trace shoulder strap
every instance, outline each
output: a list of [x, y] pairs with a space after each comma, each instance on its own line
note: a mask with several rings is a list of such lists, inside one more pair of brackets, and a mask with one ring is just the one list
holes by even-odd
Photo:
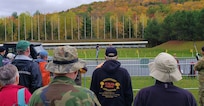
[[26, 104], [25, 101], [24, 97], [25, 99], [24, 94], [25, 96], [24, 90], [25, 92], [25, 88], [22, 88], [18, 90], [18, 105], [23, 106], [27, 105]]

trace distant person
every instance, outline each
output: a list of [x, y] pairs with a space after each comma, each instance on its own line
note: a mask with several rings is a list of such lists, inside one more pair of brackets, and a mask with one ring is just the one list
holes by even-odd
[[12, 53], [8, 53], [6, 57], [11, 60], [13, 60], [15, 56], [16, 55]]
[[174, 53], [174, 58], [176, 59], [178, 66], [179, 71], [182, 73], [179, 62], [179, 60], [176, 55], [176, 53]]
[[87, 67], [86, 67], [79, 69], [76, 79], [74, 80], [77, 85], [81, 86], [82, 84], [82, 74], [85, 74], [87, 71], [88, 70]]
[[204, 89], [204, 56], [203, 58], [204, 52], [204, 47], [202, 47], [201, 50], [202, 57], [200, 58], [199, 58], [198, 62], [196, 62], [194, 66], [194, 70], [198, 71], [198, 75], [199, 87], [199, 100], [200, 106], [204, 106], [204, 91], [203, 93]]
[[34, 92], [29, 103], [29, 106], [80, 106], [101, 106], [94, 93], [90, 90], [86, 88], [76, 85], [74, 81], [80, 69], [85, 67], [85, 61], [79, 59], [78, 57], [78, 53], [76, 48], [71, 46], [60, 46], [56, 48], [55, 48], [54, 52], [53, 61], [51, 61], [47, 64], [46, 69], [53, 73], [55, 77], [54, 78], [47, 86], [40, 88]]
[[102, 106], [131, 106], [133, 99], [133, 94], [131, 80], [130, 76], [127, 70], [126, 69], [121, 67], [121, 63], [118, 61], [117, 60], [118, 56], [116, 48], [112, 47], [107, 47], [109, 48], [106, 48], [105, 56], [105, 60], [106, 60], [101, 67], [95, 68], [97, 69], [93, 72], [92, 77], [90, 89], [96, 94], [98, 99]]
[[201, 59], [204, 53], [203, 54], [204, 50], [204, 47], [202, 47], [201, 50], [201, 54], [197, 52], [196, 55], [196, 59], [199, 60]]
[[2, 46], [0, 46], [0, 67], [3, 66], [3, 60], [6, 50], [6, 48]]
[[39, 64], [40, 72], [41, 70], [42, 79], [43, 83], [42, 81], [43, 86], [48, 85], [50, 81], [51, 76], [50, 78], [50, 72], [45, 68], [48, 62], [47, 59], [48, 61], [48, 52], [45, 50], [39, 52], [39, 58], [35, 61]]
[[112, 47], [112, 44], [110, 42], [109, 47]]
[[[100, 68], [103, 64], [104, 62], [101, 63], [96, 66], [96, 68]], [[108, 47], [112, 47], [112, 46], [111, 42], [109, 45], [108, 43]]]
[[24, 40], [20, 40], [17, 44], [16, 47], [17, 55], [13, 61], [12, 64], [16, 66], [17, 67], [19, 71], [18, 71], [20, 75], [20, 79], [19, 84], [20, 85], [27, 87], [32, 94], [34, 91], [42, 86], [42, 78], [40, 70], [37, 62], [35, 62], [29, 57], [30, 55], [30, 42]]
[[3, 58], [3, 65], [10, 64], [13, 60], [15, 56], [16, 55], [12, 53], [8, 53], [6, 56], [6, 58]]
[[[29, 100], [31, 96], [31, 94], [28, 90], [28, 89], [22, 86], [18, 85], [19, 81], [19, 74], [17, 69], [16, 66], [15, 66], [11, 64], [6, 64], [8, 65], [5, 65], [1, 67], [0, 68], [0, 82], [1, 82], [3, 87], [0, 90], [0, 106], [25, 106], [26, 103], [27, 104], [28, 104]], [[19, 96], [18, 93], [21, 89], [24, 89], [24, 93], [23, 91], [22, 94], [25, 97], [20, 98], [25, 102], [25, 104], [21, 104], [18, 101], [19, 98], [17, 97]]]
[[96, 59], [98, 59], [99, 51], [100, 48], [98, 43], [96, 46]]
[[178, 81], [182, 79], [182, 76], [178, 69], [177, 62], [173, 56], [167, 53], [163, 52], [156, 56], [153, 62], [149, 63], [150, 76], [151, 76], [156, 79], [155, 84], [155, 85], [141, 89], [137, 94], [134, 101], [134, 106], [197, 106], [196, 101], [192, 94], [188, 91], [178, 87], [173, 84], [173, 82]]

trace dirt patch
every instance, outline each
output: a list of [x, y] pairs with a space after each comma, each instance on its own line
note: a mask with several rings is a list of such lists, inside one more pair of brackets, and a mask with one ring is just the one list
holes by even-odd
[[[193, 45], [194, 44], [189, 41], [185, 41], [171, 40], [173, 41], [169, 41], [155, 47], [155, 48], [166, 49], [180, 50], [183, 49], [188, 49], [188, 50], [192, 48]], [[188, 45], [185, 44], [189, 43], [188, 44]]]
[[[167, 45], [180, 45], [184, 43], [185, 43], [185, 41], [181, 41], [173, 40], [174, 41], [170, 41], [166, 42]], [[164, 44], [165, 44], [166, 43], [164, 43]]]

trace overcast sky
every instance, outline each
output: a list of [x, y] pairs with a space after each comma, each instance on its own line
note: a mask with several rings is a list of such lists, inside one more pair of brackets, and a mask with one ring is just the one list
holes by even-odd
[[57, 12], [77, 7], [83, 4], [87, 4], [91, 3], [95, 1], [107, 1], [105, 0], [0, 0], [0, 17], [2, 17], [11, 16], [13, 12], [17, 12], [18, 14], [18, 15], [23, 12], [29, 12], [32, 16], [38, 9], [40, 12], [41, 13], [50, 13]]

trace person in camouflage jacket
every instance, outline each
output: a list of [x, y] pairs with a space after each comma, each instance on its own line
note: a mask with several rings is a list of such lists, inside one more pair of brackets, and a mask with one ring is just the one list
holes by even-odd
[[[199, 87], [199, 102], [200, 106], [204, 106], [204, 57], [202, 56], [202, 57], [197, 59], [200, 59], [198, 61], [194, 66], [194, 70], [198, 71], [198, 75]], [[204, 54], [204, 47], [202, 47], [201, 52], [203, 56]]]
[[97, 98], [93, 92], [87, 88], [82, 87], [77, 85], [74, 81], [78, 73], [78, 70], [85, 67], [85, 61], [78, 59], [78, 55], [77, 50], [75, 47], [67, 46], [59, 46], [61, 47], [57, 47], [54, 51], [53, 61], [51, 61], [47, 64], [46, 69], [53, 73], [54, 73], [54, 79], [48, 85], [38, 89], [34, 92], [30, 100], [29, 105], [30, 106], [101, 106]]

